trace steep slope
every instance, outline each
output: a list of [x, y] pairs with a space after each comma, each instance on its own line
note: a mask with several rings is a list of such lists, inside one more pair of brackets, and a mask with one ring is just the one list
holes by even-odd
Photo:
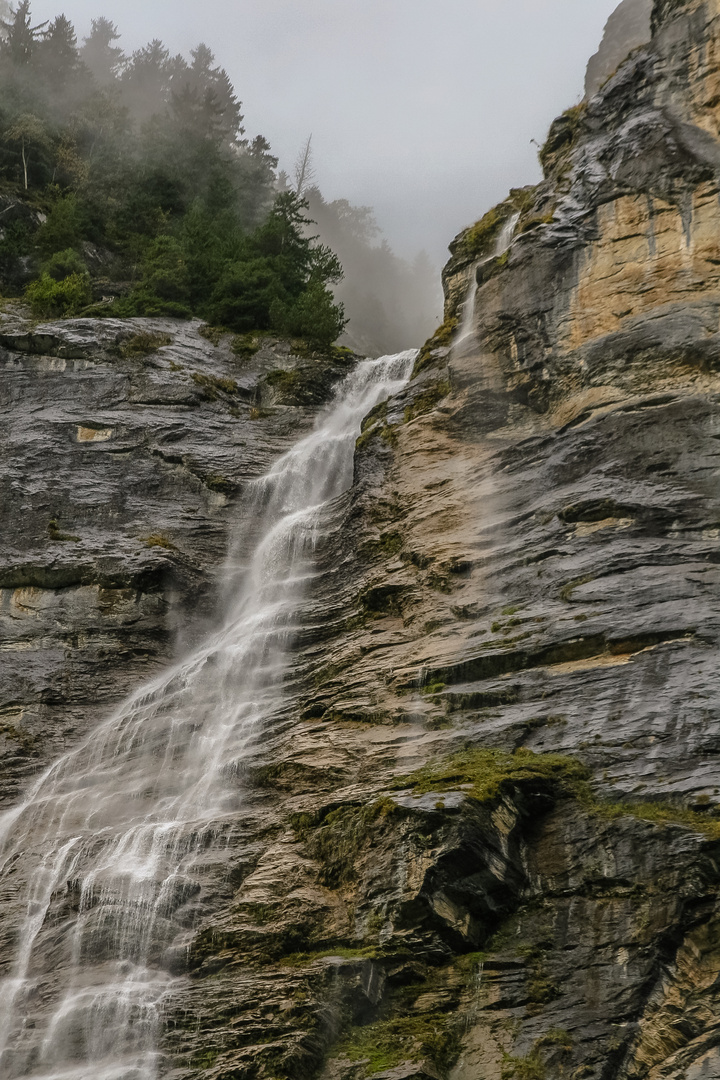
[[653, 0], [623, 0], [607, 21], [599, 51], [591, 57], [587, 67], [585, 85], [586, 98], [592, 97], [625, 59], [633, 49], [648, 43], [651, 36], [651, 20]]
[[209, 340], [197, 332], [201, 324], [166, 320], [74, 320], [44, 325], [29, 323], [23, 311], [10, 304], [0, 325], [1, 401], [7, 416], [0, 446], [0, 494], [3, 531], [0, 583], [3, 668], [0, 731], [3, 742], [0, 799], [17, 796], [17, 779], [37, 772], [178, 649], [186, 648], [216, 615], [218, 577], [223, 567], [236, 513], [232, 505], [244, 483], [263, 472], [306, 428], [353, 357], [338, 350], [335, 362], [295, 356], [287, 343], [237, 339], [234, 352], [230, 334]]
[[[257, 770], [257, 797], [269, 835], [234, 895], [233, 908], [213, 921], [181, 1007], [200, 1020], [201, 1044], [213, 1046], [211, 1075], [312, 1076], [327, 1052], [324, 1078], [667, 1077], [711, 1076], [720, 1073], [717, 927], [718, 415], [719, 242], [716, 60], [720, 29], [718, 4], [656, 5], [654, 41], [631, 57], [588, 105], [558, 119], [542, 154], [548, 178], [535, 190], [519, 192], [456, 240], [446, 274], [447, 324], [423, 352], [410, 390], [369, 418], [358, 448], [355, 491], [336, 511], [338, 525], [323, 547], [327, 578], [311, 612], [297, 673], [307, 670], [307, 688], [293, 738], [272, 747], [271, 767]], [[464, 302], [474, 304], [473, 334], [448, 348]], [[491, 256], [500, 227], [519, 213], [510, 251]], [[189, 1052], [197, 1038], [189, 1033], [168, 1043]]]
[[[178, 980], [165, 1004], [163, 1073], [175, 1077], [353, 1080], [536, 1080], [561, 1078], [697, 1080], [720, 1075], [720, 955], [718, 718], [720, 367], [720, 143], [718, 139], [720, 0], [657, 0], [650, 45], [636, 51], [589, 102], [555, 121], [542, 155], [547, 177], [537, 188], [518, 191], [455, 240], [445, 273], [446, 323], [420, 354], [411, 386], [367, 417], [357, 448], [354, 488], [334, 503], [315, 555], [324, 573], [303, 611], [287, 716], [245, 762], [243, 811], [231, 845], [211, 851], [186, 911], [194, 942], [167, 961]], [[254, 430], [248, 403], [220, 421], [227, 385], [210, 405], [214, 447], [240, 435], [253, 451], [220, 470], [231, 480], [259, 470], [290, 436], [286, 427], [256, 445], [247, 433], [307, 423], [312, 411], [278, 412]], [[225, 506], [204, 514], [193, 544], [192, 571], [210, 584], [231, 514]], [[67, 430], [115, 430], [113, 416], [74, 410]], [[206, 346], [213, 377], [240, 380], [230, 356]], [[39, 563], [49, 538], [47, 495], [35, 531]], [[60, 506], [53, 532], [83, 533]], [[60, 921], [75, 903], [70, 882], [53, 911]], [[29, 364], [16, 337], [7, 365]], [[162, 348], [153, 363], [174, 380]], [[51, 717], [38, 714], [38, 732], [48, 733]], [[43, 372], [60, 362], [45, 352]], [[511, 246], [497, 246], [504, 225]]]

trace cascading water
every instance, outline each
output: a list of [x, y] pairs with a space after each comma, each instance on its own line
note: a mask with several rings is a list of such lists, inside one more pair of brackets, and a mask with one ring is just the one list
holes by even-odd
[[290, 644], [313, 569], [312, 553], [323, 522], [323, 505], [351, 485], [354, 445], [362, 419], [376, 403], [400, 389], [409, 376], [415, 351], [362, 363], [349, 375], [311, 434], [297, 443], [254, 487], [247, 528], [259, 536], [224, 625], [187, 658], [130, 697], [76, 749], [62, 757], [38, 779], [22, 804], [0, 818], [0, 905], [3, 926], [18, 928], [2, 951], [12, 959], [0, 983], [0, 1077], [51, 1080], [152, 1080], [159, 1069], [157, 1045], [162, 1002], [174, 983], [165, 963], [175, 941], [188, 933], [188, 901], [198, 891], [204, 850], [221, 844], [242, 825], [241, 764], [281, 710]]
[[477, 291], [477, 277], [480, 267], [499, 257], [509, 250], [520, 217], [520, 213], [514, 213], [503, 225], [496, 239], [492, 252], [475, 263], [472, 268], [469, 288], [462, 309], [461, 321], [452, 348], [457, 351], [474, 337], [475, 308]]

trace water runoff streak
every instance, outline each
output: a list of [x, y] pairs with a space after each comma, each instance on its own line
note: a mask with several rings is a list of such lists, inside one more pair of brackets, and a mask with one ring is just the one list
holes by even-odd
[[177, 977], [166, 971], [174, 943], [189, 936], [188, 902], [199, 890], [203, 853], [242, 828], [241, 764], [269, 731], [282, 706], [291, 642], [313, 572], [313, 550], [322, 529], [324, 503], [342, 493], [352, 482], [354, 444], [363, 418], [376, 403], [399, 390], [408, 378], [416, 353], [412, 351], [362, 363], [348, 376], [316, 426], [255, 483], [243, 516], [255, 544], [223, 625], [192, 654], [134, 694], [76, 749], [63, 756], [37, 780], [22, 804], [0, 817], [0, 954], [10, 958], [0, 982], [0, 1076], [5, 1080], [153, 1080], [161, 1065], [157, 1048], [163, 1002]]
[[462, 307], [462, 315], [460, 325], [453, 343], [452, 347], [455, 352], [463, 352], [464, 348], [475, 343], [475, 318], [476, 298], [478, 286], [477, 278], [479, 269], [484, 265], [499, 257], [509, 250], [520, 217], [520, 213], [514, 213], [504, 224], [499, 232], [491, 252], [473, 265], [470, 277], [470, 283], [466, 297]]

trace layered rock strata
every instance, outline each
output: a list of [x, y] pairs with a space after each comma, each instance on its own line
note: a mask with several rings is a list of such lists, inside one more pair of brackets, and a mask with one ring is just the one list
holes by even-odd
[[[304, 610], [283, 722], [246, 763], [243, 812], [230, 845], [207, 853], [187, 915], [190, 944], [160, 959], [178, 978], [165, 1015], [164, 1073], [176, 1077], [354, 1080], [537, 1080], [559, 1078], [693, 1080], [720, 1075], [720, 807], [718, 685], [720, 374], [719, 0], [657, 0], [650, 45], [635, 51], [592, 99], [555, 122], [542, 155], [547, 177], [537, 188], [520, 190], [456, 240], [446, 272], [447, 322], [421, 352], [410, 387], [367, 418], [357, 448], [355, 485], [330, 510], [317, 557], [324, 572]], [[135, 537], [161, 533], [182, 553], [162, 600], [180, 613], [211, 591], [232, 514], [242, 514], [242, 489], [209, 490], [204, 468], [235, 484], [258, 472], [312, 416], [309, 404], [252, 420], [232, 354], [208, 345], [191, 330], [192, 344], [162, 346], [124, 385], [139, 379], [135, 409], [156, 409], [157, 384], [195, 395], [203, 384], [170, 364], [238, 385], [207, 402], [173, 402], [146, 419], [144, 444], [129, 451], [157, 480], [152, 499], [127, 475], [137, 501], [121, 520], [124, 539], [93, 540], [93, 566], [137, 566], [171, 557]], [[16, 567], [81, 565], [84, 522], [45, 491], [31, 520], [33, 493], [51, 462], [27, 457], [57, 389], [31, 412], [26, 406], [65, 345], [43, 346], [44, 365], [16, 339], [6, 343], [8, 365], [27, 372], [16, 414], [29, 509], [14, 519]], [[109, 432], [124, 431], [111, 398], [87, 397], [100, 382], [77, 385], [58, 440], [77, 488], [84, 449], [95, 455], [93, 491], [110, 476]], [[117, 627], [101, 671], [111, 698], [148, 664], [117, 651], [146, 625], [140, 648], [167, 655], [168, 609]], [[50, 589], [57, 605], [78, 588], [118, 588], [96, 570], [84, 581], [11, 579], [8, 589]], [[149, 454], [176, 415], [183, 415], [186, 465]], [[100, 670], [92, 657], [73, 685], [72, 650], [64, 646], [57, 678], [90, 694]], [[472, 334], [449, 345], [466, 303], [472, 304]], [[495, 256], [498, 231], [516, 217], [510, 249]], [[36, 729], [49, 739], [55, 714], [37, 712]], [[269, 377], [256, 372], [246, 387], [255, 397]], [[65, 634], [84, 620], [64, 606]], [[198, 416], [211, 425], [212, 439], [197, 439]], [[17, 621], [9, 624], [18, 652], [26, 648]], [[273, 377], [276, 389], [293, 390], [293, 379]], [[67, 739], [93, 718], [67, 723]], [[190, 487], [194, 527], [184, 524]], [[105, 433], [79, 443], [81, 429]], [[108, 358], [100, 372], [125, 371]]]
[[0, 684], [0, 734], [3, 746], [0, 799], [15, 798], [18, 778], [34, 773], [74, 741], [102, 714], [179, 650], [188, 647], [218, 611], [218, 575], [223, 575], [240, 489], [261, 473], [312, 424], [315, 413], [353, 358], [340, 352], [328, 361], [296, 355], [288, 343], [240, 340], [233, 352], [231, 335], [202, 337], [198, 325], [159, 320], [78, 320], [37, 326], [10, 304], [0, 325], [1, 402], [5, 417], [0, 454], [0, 513], [3, 524], [3, 556], [0, 568], [2, 680]]

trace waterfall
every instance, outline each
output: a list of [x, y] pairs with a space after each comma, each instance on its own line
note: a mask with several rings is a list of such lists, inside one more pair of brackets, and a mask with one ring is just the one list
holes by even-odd
[[477, 290], [478, 286], [477, 279], [478, 271], [482, 266], [499, 257], [509, 250], [514, 236], [515, 230], [521, 215], [516, 212], [505, 222], [499, 232], [492, 250], [490, 254], [485, 256], [473, 265], [470, 277], [470, 283], [462, 309], [462, 318], [452, 348], [456, 350], [470, 339], [474, 339], [474, 328]]
[[291, 644], [314, 571], [313, 550], [322, 529], [324, 505], [352, 484], [354, 446], [362, 418], [381, 400], [397, 392], [408, 379], [416, 353], [410, 352], [360, 363], [342, 384], [310, 435], [300, 440], [250, 490], [242, 527], [256, 541], [221, 626], [193, 653], [129, 697], [75, 749], [61, 757], [35, 782], [23, 803], [0, 817], [0, 906], [4, 956], [11, 956], [0, 981], [0, 1076], [5, 1080], [152, 1080], [160, 1065], [157, 1047], [163, 1002], [175, 984], [170, 957], [193, 935], [192, 899], [200, 892], [204, 857], [242, 829], [242, 765], [283, 707]]

